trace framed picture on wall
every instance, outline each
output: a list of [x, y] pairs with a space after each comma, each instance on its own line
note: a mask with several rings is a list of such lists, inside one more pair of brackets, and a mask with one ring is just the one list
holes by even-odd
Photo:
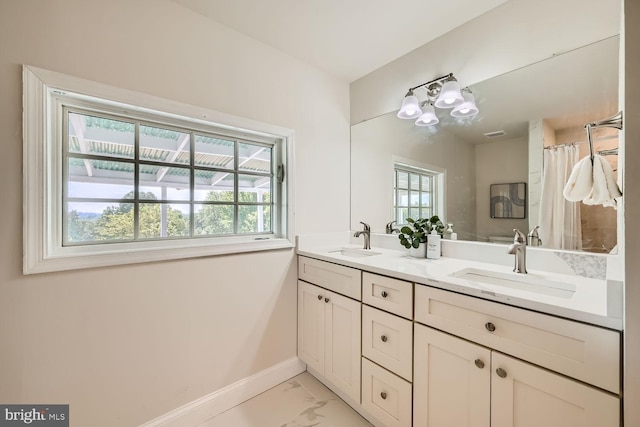
[[522, 219], [526, 218], [526, 182], [515, 183], [495, 184], [490, 185], [490, 217], [497, 219]]

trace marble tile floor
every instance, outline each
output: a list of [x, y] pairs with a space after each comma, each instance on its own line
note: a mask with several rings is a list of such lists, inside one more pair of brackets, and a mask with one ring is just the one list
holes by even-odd
[[229, 410], [197, 426], [198, 427], [367, 427], [373, 426], [330, 390], [306, 371]]

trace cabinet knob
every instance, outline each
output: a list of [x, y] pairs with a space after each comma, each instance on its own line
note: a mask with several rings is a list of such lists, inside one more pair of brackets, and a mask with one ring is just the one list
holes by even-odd
[[381, 392], [380, 395], [383, 400], [386, 400], [387, 396], [387, 393], [385, 392]]
[[381, 294], [382, 298], [387, 298], [388, 294], [386, 291], [382, 291]]
[[492, 323], [491, 322], [487, 322], [485, 325], [485, 328], [490, 332], [494, 332], [496, 330], [496, 326]]
[[382, 335], [381, 338], [382, 342], [387, 342], [388, 339], [386, 335]]
[[474, 362], [477, 367], [481, 369], [484, 368], [485, 365], [483, 361], [479, 359], [476, 359], [475, 362]]
[[327, 297], [325, 297], [324, 301], [325, 299], [325, 303], [327, 303], [331, 300]]
[[319, 295], [317, 296], [318, 300], [322, 300], [323, 296], [322, 298], [322, 295]]
[[500, 368], [499, 367], [496, 371], [497, 375], [501, 378], [505, 378], [507, 377], [507, 373], [504, 369]]

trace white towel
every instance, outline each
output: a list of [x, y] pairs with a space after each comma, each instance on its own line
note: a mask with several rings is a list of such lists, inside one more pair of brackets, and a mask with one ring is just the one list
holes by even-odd
[[594, 185], [594, 181], [593, 166], [590, 157], [585, 157], [575, 165], [563, 190], [563, 194], [566, 199], [573, 202], [581, 201], [588, 198], [592, 192]]
[[591, 205], [602, 205], [617, 208], [617, 202], [615, 198], [623, 196], [616, 182], [612, 168], [607, 160], [603, 156], [595, 155], [593, 166], [593, 190], [589, 196], [583, 200], [583, 203]]

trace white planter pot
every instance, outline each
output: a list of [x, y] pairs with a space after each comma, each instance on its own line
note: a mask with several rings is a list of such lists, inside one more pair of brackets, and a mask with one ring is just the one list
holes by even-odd
[[426, 243], [420, 243], [418, 248], [413, 248], [412, 246], [409, 250], [410, 256], [418, 258], [425, 258], [426, 256]]

